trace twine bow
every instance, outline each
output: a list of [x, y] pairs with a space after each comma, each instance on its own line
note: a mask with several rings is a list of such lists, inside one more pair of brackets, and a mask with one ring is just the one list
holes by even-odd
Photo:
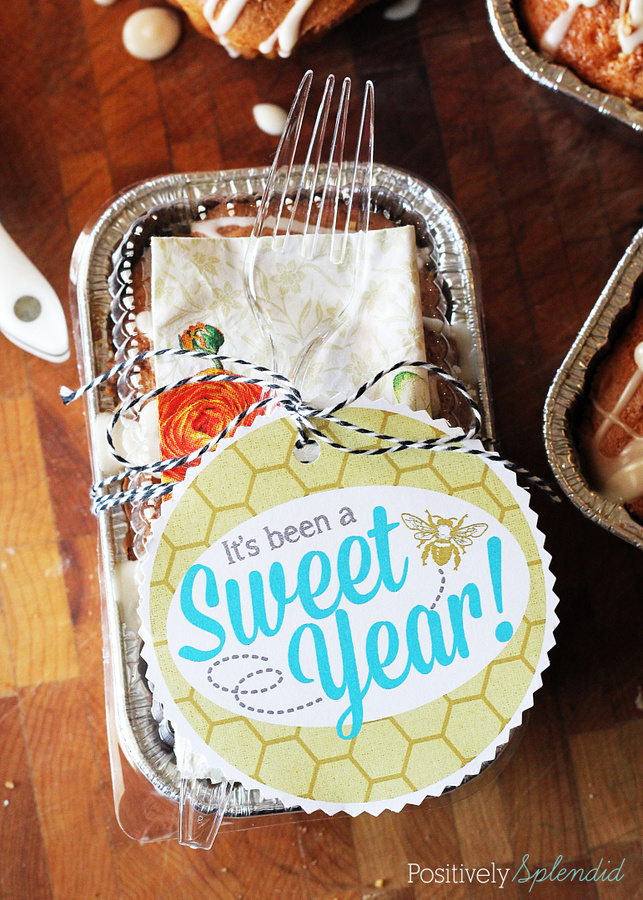
[[[263, 366], [250, 363], [244, 360], [205, 351], [169, 348], [143, 352], [117, 365], [76, 390], [61, 387], [60, 392], [63, 404], [67, 405], [104, 384], [127, 369], [144, 361], [161, 356], [185, 356], [196, 359], [215, 360], [221, 364], [249, 369], [254, 375], [237, 375], [226, 371], [202, 373], [161, 386], [128, 401], [116, 410], [107, 428], [107, 441], [113, 455], [124, 467], [118, 474], [106, 477], [90, 487], [92, 511], [95, 515], [125, 503], [136, 503], [170, 494], [177, 482], [154, 483], [117, 491], [109, 489], [136, 474], [161, 474], [177, 467], [190, 465], [212, 450], [249, 416], [270, 405], [279, 405], [295, 422], [298, 432], [295, 446], [300, 449], [319, 440], [340, 451], [367, 456], [387, 454], [409, 449], [461, 452], [495, 460], [547, 492], [555, 500], [559, 499], [542, 479], [491, 451], [464, 443], [477, 436], [481, 427], [481, 417], [477, 406], [462, 384], [436, 365], [423, 361], [402, 361], [380, 371], [348, 397], [324, 409], [317, 409], [304, 401], [299, 391], [288, 378]], [[133, 464], [117, 452], [113, 439], [113, 430], [121, 417], [138, 406], [144, 406], [164, 393], [186, 385], [206, 382], [237, 382], [260, 387], [266, 395], [239, 413], [216, 435], [198, 449], [182, 456], [145, 464]], [[445, 380], [464, 398], [471, 409], [473, 420], [466, 434], [454, 437], [446, 436], [415, 441], [379, 433], [339, 418], [335, 414], [345, 407], [349, 407], [386, 376], [402, 368], [422, 369]], [[315, 420], [322, 420], [386, 443], [388, 445], [369, 448], [352, 448], [333, 440], [315, 424]]]

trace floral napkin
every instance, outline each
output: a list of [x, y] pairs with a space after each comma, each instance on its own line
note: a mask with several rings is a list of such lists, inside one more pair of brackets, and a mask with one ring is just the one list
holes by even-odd
[[[345, 397], [378, 372], [399, 361], [425, 359], [425, 353], [414, 228], [409, 226], [368, 232], [362, 295], [349, 298], [356, 235], [349, 235], [347, 263], [336, 267], [300, 256], [298, 242], [304, 238], [293, 234], [290, 254], [269, 252], [269, 238], [261, 238], [256, 277], [261, 313], [257, 318], [249, 304], [244, 286], [243, 269], [249, 238], [152, 238], [152, 312], [154, 348], [203, 349], [277, 369], [292, 378], [303, 351], [317, 335], [327, 333], [326, 339], [307, 360], [297, 384], [306, 400], [318, 406], [328, 405], [335, 397]], [[261, 389], [249, 384], [217, 383], [185, 386], [159, 396], [159, 422], [162, 455], [167, 458], [189, 452], [220, 431], [231, 418], [261, 397]], [[426, 380], [409, 372], [398, 372], [388, 376], [367, 394], [373, 399], [402, 400], [414, 409], [427, 406]], [[170, 356], [156, 358], [157, 384], [168, 384], [205, 369], [222, 368], [219, 363]], [[184, 470], [176, 469], [173, 477], [184, 478]]]

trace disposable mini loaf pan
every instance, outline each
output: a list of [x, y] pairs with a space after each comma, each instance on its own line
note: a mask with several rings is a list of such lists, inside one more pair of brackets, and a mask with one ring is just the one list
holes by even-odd
[[583, 405], [587, 401], [588, 385], [594, 366], [609, 349], [615, 325], [622, 315], [627, 316], [638, 287], [637, 282], [643, 272], [643, 229], [635, 237], [613, 273], [558, 371], [547, 396], [544, 412], [544, 437], [550, 464], [559, 483], [568, 497], [588, 518], [643, 550], [643, 526], [630, 516], [624, 506], [602, 496], [592, 487], [579, 447], [577, 427]]
[[[143, 773], [154, 795], [182, 804], [182, 778], [173, 752], [171, 728], [154, 706], [141, 661], [136, 610], [138, 599], [135, 582], [129, 575], [122, 543], [127, 524], [121, 508], [100, 514], [99, 530], [109, 735], [117, 812], [126, 792], [129, 769]], [[247, 169], [223, 172], [170, 175], [141, 183], [120, 194], [89, 224], [77, 242], [72, 262], [71, 277], [72, 300], [76, 309], [75, 331], [81, 382], [87, 382], [108, 369], [114, 356], [108, 326], [111, 298], [108, 282], [112, 269], [112, 255], [133, 223], [154, 207], [174, 204], [185, 211], [186, 221], [194, 217], [200, 202], [209, 196], [226, 197], [261, 194], [269, 169]], [[425, 223], [438, 285], [448, 299], [452, 329], [474, 379], [473, 391], [484, 420], [482, 438], [491, 440], [493, 436], [484, 354], [479, 292], [475, 260], [458, 214], [438, 191], [403, 171], [376, 165], [374, 175], [374, 192], [388, 196], [401, 214]], [[257, 792], [235, 786], [226, 808], [226, 819], [231, 819], [283, 811], [281, 803], [265, 799]], [[97, 420], [113, 410], [114, 398], [102, 390], [85, 396], [94, 474], [100, 473]], [[131, 836], [147, 840], [173, 836], [162, 832], [163, 825], [151, 826], [142, 808], [136, 825], [120, 822]], [[216, 802], [216, 787], [203, 779], [196, 808], [207, 814]]]
[[516, 0], [487, 0], [487, 5], [494, 34], [504, 52], [515, 65], [536, 82], [567, 97], [579, 102], [616, 122], [626, 126], [637, 133], [643, 132], [643, 110], [638, 109], [625, 99], [603, 92], [584, 83], [567, 67], [553, 63], [533, 49], [521, 28], [517, 7]]

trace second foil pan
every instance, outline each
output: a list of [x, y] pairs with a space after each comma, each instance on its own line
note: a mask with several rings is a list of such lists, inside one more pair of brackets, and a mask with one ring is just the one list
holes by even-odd
[[575, 433], [579, 412], [587, 394], [588, 371], [599, 356], [609, 347], [611, 331], [618, 316], [631, 305], [636, 284], [643, 271], [643, 229], [635, 237], [616, 268], [562, 364], [549, 391], [544, 412], [544, 437], [550, 464], [561, 487], [574, 504], [590, 519], [643, 550], [643, 526], [633, 519], [623, 506], [605, 498], [593, 489], [586, 476]]
[[516, 0], [486, 0], [492, 26], [495, 36], [508, 58], [520, 69], [535, 81], [546, 87], [583, 104], [638, 133], [643, 132], [643, 111], [638, 109], [625, 99], [603, 92], [584, 83], [569, 68], [552, 62], [534, 50], [521, 29], [516, 7]]

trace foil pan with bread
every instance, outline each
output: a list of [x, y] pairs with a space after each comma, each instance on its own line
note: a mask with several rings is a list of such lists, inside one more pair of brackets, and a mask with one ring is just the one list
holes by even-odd
[[553, 471], [566, 494], [589, 518], [643, 550], [643, 469], [641, 451], [643, 444], [643, 345], [641, 287], [643, 268], [643, 233], [639, 232], [624, 255], [595, 305], [558, 372], [548, 394], [544, 417], [545, 443]]
[[[113, 366], [153, 348], [150, 335], [151, 243], [158, 238], [242, 238], [252, 225], [269, 170], [247, 169], [223, 172], [170, 175], [139, 184], [116, 197], [80, 237], [74, 253], [71, 276], [77, 313], [76, 336], [83, 380], [89, 382]], [[159, 511], [158, 499], [112, 507], [99, 516], [101, 562], [112, 702], [112, 737], [132, 769], [138, 769], [160, 794], [179, 803], [183, 815], [194, 808], [201, 817], [218, 810], [222, 778], [190, 768], [195, 783], [186, 806], [184, 748], [176, 746], [172, 727], [153, 700], [152, 687], [146, 679], [138, 629], [138, 560], [143, 558], [152, 523]], [[438, 191], [403, 171], [375, 165], [372, 186], [372, 228], [410, 227], [415, 235], [415, 250], [426, 359], [464, 383], [482, 413], [482, 439], [492, 439], [491, 412], [485, 370], [475, 257], [456, 211]], [[116, 408], [155, 387], [154, 368], [145, 360], [86, 396], [95, 480], [110, 474], [112, 463], [105, 439], [106, 426]], [[472, 408], [438, 375], [424, 384], [422, 406], [456, 426], [468, 428]], [[152, 404], [134, 417], [122, 434], [122, 452], [154, 458], [158, 451], [158, 423], [148, 415]], [[234, 785], [226, 799], [227, 820], [285, 810], [280, 802], [263, 798], [259, 792]], [[217, 330], [197, 322], [181, 333], [181, 346], [198, 349], [211, 338], [222, 339]], [[130, 487], [144, 487], [156, 478], [133, 476]], [[407, 403], [406, 382], [399, 384], [400, 398]]]
[[488, 11], [495, 36], [509, 59], [532, 79], [548, 88], [583, 104], [638, 133], [643, 130], [643, 110], [640, 105], [643, 98], [643, 32], [640, 5], [632, 0], [588, 0], [582, 3], [575, 0], [487, 0]]
[[[548, 455], [556, 476], [567, 495], [592, 519], [638, 546], [643, 546], [641, 466], [637, 456], [640, 446], [640, 318], [637, 281], [641, 272], [641, 235], [635, 237], [580, 332], [550, 390], [544, 414], [544, 429]], [[633, 0], [487, 0], [493, 32], [509, 58], [532, 79], [638, 132], [643, 130], [643, 9]]]

